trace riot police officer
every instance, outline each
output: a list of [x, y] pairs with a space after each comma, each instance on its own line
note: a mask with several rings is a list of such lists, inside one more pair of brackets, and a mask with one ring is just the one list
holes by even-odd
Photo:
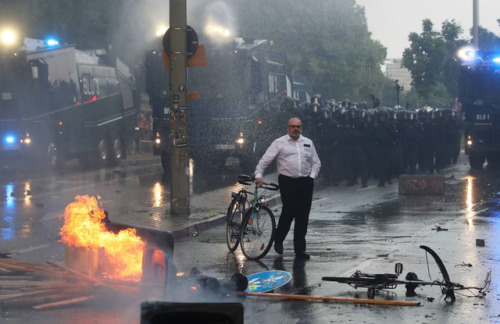
[[383, 187], [387, 181], [390, 185], [392, 176], [391, 167], [391, 161], [394, 157], [395, 150], [396, 132], [397, 132], [393, 124], [388, 121], [389, 115], [386, 109], [381, 108], [378, 113], [378, 118], [373, 133], [373, 138], [375, 150], [375, 157], [377, 165], [377, 170], [378, 186]]
[[362, 117], [359, 109], [353, 105], [348, 110], [348, 122], [346, 126], [345, 139], [346, 145], [345, 150], [345, 158], [346, 174], [348, 181], [347, 186], [356, 185], [358, 176], [361, 177], [362, 187], [367, 187], [367, 183], [369, 175], [368, 165], [366, 155], [366, 146], [368, 143], [368, 128], [366, 122]]

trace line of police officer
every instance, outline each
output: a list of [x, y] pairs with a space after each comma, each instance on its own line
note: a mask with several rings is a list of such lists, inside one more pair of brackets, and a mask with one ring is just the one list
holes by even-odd
[[309, 103], [295, 109], [288, 105], [289, 114], [299, 115], [304, 124], [304, 133], [314, 141], [322, 162], [321, 176], [327, 184], [338, 185], [343, 181], [347, 181], [347, 186], [357, 185], [360, 179], [362, 187], [367, 187], [368, 180], [372, 178], [378, 181], [378, 186], [382, 187], [400, 174], [409, 173], [409, 174], [422, 173], [432, 174], [457, 161], [460, 151], [462, 120], [460, 112], [450, 109], [420, 109], [416, 111], [395, 108], [377, 107], [377, 103], [374, 99], [374, 107], [368, 108], [366, 102], [358, 104], [346, 100], [341, 103], [330, 100], [323, 102], [320, 95], [314, 95]]

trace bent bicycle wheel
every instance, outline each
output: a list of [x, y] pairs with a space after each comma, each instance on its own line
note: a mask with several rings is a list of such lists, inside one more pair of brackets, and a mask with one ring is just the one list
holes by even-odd
[[246, 258], [252, 260], [256, 260], [265, 256], [269, 251], [272, 245], [276, 226], [274, 214], [272, 212], [267, 206], [258, 206], [254, 209], [250, 209], [246, 212], [240, 231], [240, 242], [242, 251]]
[[245, 207], [241, 204], [247, 204], [246, 199], [235, 197], [231, 202], [228, 211], [226, 229], [226, 239], [228, 248], [230, 252], [234, 252], [237, 248], [239, 243], [240, 235], [240, 229], [244, 215], [243, 214]]

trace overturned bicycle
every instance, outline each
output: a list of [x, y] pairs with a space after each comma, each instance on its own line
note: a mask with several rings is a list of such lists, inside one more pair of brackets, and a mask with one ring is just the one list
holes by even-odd
[[[369, 299], [373, 299], [380, 290], [392, 289], [396, 289], [398, 285], [405, 285], [407, 297], [411, 297], [416, 296], [415, 289], [419, 286], [439, 286], [443, 295], [445, 295], [444, 300], [448, 302], [453, 302], [456, 300], [455, 291], [468, 291], [472, 293], [471, 297], [483, 297], [490, 286], [491, 280], [491, 270], [487, 274], [483, 286], [479, 287], [471, 286], [467, 286], [451, 281], [449, 274], [443, 262], [436, 252], [429, 247], [422, 245], [420, 247], [433, 257], [443, 278], [429, 281], [420, 280], [414, 272], [408, 272], [404, 280], [398, 279], [403, 270], [403, 266], [400, 262], [395, 264], [395, 273], [386, 273], [376, 274], [364, 273], [358, 270], [349, 277], [323, 277], [322, 281], [332, 281], [347, 284], [354, 288], [367, 288], [367, 295]], [[429, 263], [427, 259], [427, 265], [429, 268]]]

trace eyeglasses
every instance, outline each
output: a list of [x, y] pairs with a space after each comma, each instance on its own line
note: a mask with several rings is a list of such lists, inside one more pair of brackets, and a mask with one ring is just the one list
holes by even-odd
[[293, 128], [301, 128], [301, 125], [288, 125], [288, 127]]

